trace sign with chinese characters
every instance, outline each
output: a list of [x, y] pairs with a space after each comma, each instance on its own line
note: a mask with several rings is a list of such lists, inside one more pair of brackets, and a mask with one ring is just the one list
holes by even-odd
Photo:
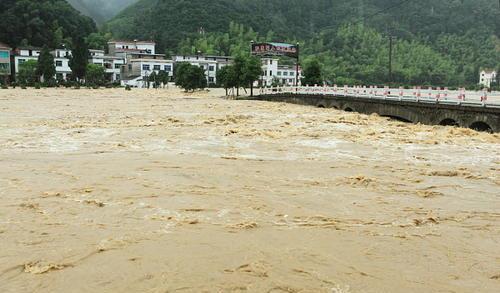
[[252, 45], [252, 55], [271, 56], [286, 56], [294, 58], [298, 58], [299, 50], [297, 45], [288, 44], [284, 43], [256, 43]]

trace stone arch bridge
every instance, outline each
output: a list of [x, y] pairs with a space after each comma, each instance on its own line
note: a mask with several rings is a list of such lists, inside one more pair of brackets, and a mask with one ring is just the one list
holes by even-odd
[[252, 99], [308, 105], [324, 108], [335, 108], [341, 110], [369, 114], [375, 113], [379, 115], [407, 122], [434, 125], [439, 125], [456, 126], [475, 129], [479, 131], [500, 132], [500, 105], [496, 106], [488, 106], [484, 104], [478, 104], [470, 105], [458, 103], [444, 103], [437, 101], [427, 101], [392, 99], [385, 99], [369, 97], [357, 97], [342, 95], [314, 94], [272, 93], [270, 94], [263, 94]]

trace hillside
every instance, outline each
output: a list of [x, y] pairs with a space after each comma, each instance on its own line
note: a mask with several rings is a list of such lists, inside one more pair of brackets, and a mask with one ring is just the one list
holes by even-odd
[[67, 0], [74, 8], [78, 10], [84, 14], [93, 18], [97, 23], [101, 24], [108, 20], [114, 16], [122, 10], [139, 0]]
[[[332, 82], [365, 83], [379, 83], [396, 82], [401, 84], [472, 85], [477, 84], [478, 70], [482, 67], [498, 67], [500, 63], [500, 20], [499, 4], [496, 0], [280, 0], [142, 0], [123, 11], [106, 24], [105, 30], [112, 32], [115, 38], [152, 39], [157, 41], [159, 51], [190, 53], [198, 51], [214, 54], [240, 54], [246, 51], [251, 40], [301, 42], [306, 63], [312, 58], [319, 58], [324, 67], [326, 79]], [[388, 72], [389, 36], [394, 36], [394, 66], [392, 76]]]
[[460, 34], [471, 28], [491, 31], [500, 29], [498, 20], [500, 17], [497, 0], [424, 0], [418, 1], [396, 0], [195, 0], [143, 0], [126, 9], [108, 23], [108, 28], [115, 36], [132, 38], [141, 37], [155, 37], [164, 48], [173, 48], [183, 38], [198, 31], [201, 26], [207, 32], [217, 32], [226, 31], [231, 21], [247, 26], [262, 34], [273, 31], [277, 39], [309, 38], [326, 28], [337, 28], [343, 23], [356, 21], [364, 22], [382, 32], [390, 32], [394, 35], [405, 38], [424, 37], [433, 38], [442, 33]]
[[8, 44], [14, 48], [22, 44], [25, 45], [42, 46], [47, 45], [51, 47], [59, 46], [63, 43], [69, 43], [72, 37], [77, 35], [86, 36], [92, 32], [96, 31], [96, 25], [90, 18], [82, 15], [64, 0], [25, 0], [21, 1], [11, 0], [2, 0], [0, 3], [0, 19], [2, 19], [2, 27], [0, 30], [0, 41]]

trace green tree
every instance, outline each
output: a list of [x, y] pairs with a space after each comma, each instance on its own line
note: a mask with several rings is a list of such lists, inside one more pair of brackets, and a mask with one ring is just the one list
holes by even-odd
[[18, 83], [22, 85], [31, 86], [35, 83], [39, 81], [39, 77], [37, 73], [37, 68], [38, 62], [35, 60], [29, 60], [19, 65], [19, 71], [17, 75], [17, 79]]
[[85, 78], [88, 63], [89, 55], [89, 51], [86, 43], [82, 37], [78, 35], [73, 42], [72, 49], [72, 55], [70, 56], [69, 65], [72, 70], [72, 75], [77, 81], [81, 80]]
[[88, 48], [101, 50], [105, 50], [107, 49], [108, 41], [110, 41], [112, 37], [112, 33], [97, 32], [99, 33], [91, 33], [86, 39], [86, 43], [88, 44]]
[[105, 69], [103, 66], [95, 64], [88, 64], [86, 70], [85, 80], [87, 84], [87, 85], [94, 86], [100, 86], [104, 84], [105, 82]]
[[159, 78], [157, 73], [154, 70], [150, 75], [146, 77], [147, 82], [147, 86], [149, 89], [151, 83], [153, 84], [153, 88], [159, 88], [161, 82]]
[[207, 86], [207, 82], [204, 69], [202, 67], [189, 64], [190, 63], [182, 62], [177, 65], [175, 73], [175, 84], [180, 87], [187, 91], [198, 89], [202, 89]]
[[251, 92], [250, 96], [253, 96], [253, 85], [256, 80], [258, 80], [262, 73], [261, 61], [257, 58], [253, 56], [245, 58], [245, 59], [242, 70], [241, 81], [242, 79], [242, 84], [246, 86], [250, 86]]
[[236, 69], [233, 65], [229, 65], [221, 68], [217, 71], [217, 81], [218, 85], [223, 87], [224, 88], [226, 92], [226, 97], [228, 94], [228, 89], [238, 86], [239, 80], [238, 81], [238, 76], [236, 73]]
[[303, 73], [304, 77], [302, 80], [302, 84], [305, 85], [311, 86], [316, 85], [322, 85], [323, 83], [322, 73], [321, 66], [318, 60], [316, 59], [312, 59], [312, 60], [306, 63]]
[[166, 84], [167, 86], [170, 79], [169, 73], [163, 70], [160, 70], [157, 75], [157, 78], [160, 84], [161, 83], [165, 88]]
[[37, 74], [42, 78], [44, 83], [48, 84], [52, 82], [56, 73], [56, 70], [54, 62], [54, 57], [46, 45], [42, 50], [38, 58]]

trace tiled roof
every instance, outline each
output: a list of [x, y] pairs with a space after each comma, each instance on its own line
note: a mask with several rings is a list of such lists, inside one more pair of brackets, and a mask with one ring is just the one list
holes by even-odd
[[7, 49], [11, 49], [10, 46], [7, 45], [1, 42], [0, 43], [0, 48]]
[[112, 40], [107, 43], [120, 43], [137, 44], [157, 44], [153, 41], [141, 41], [125, 40]]

